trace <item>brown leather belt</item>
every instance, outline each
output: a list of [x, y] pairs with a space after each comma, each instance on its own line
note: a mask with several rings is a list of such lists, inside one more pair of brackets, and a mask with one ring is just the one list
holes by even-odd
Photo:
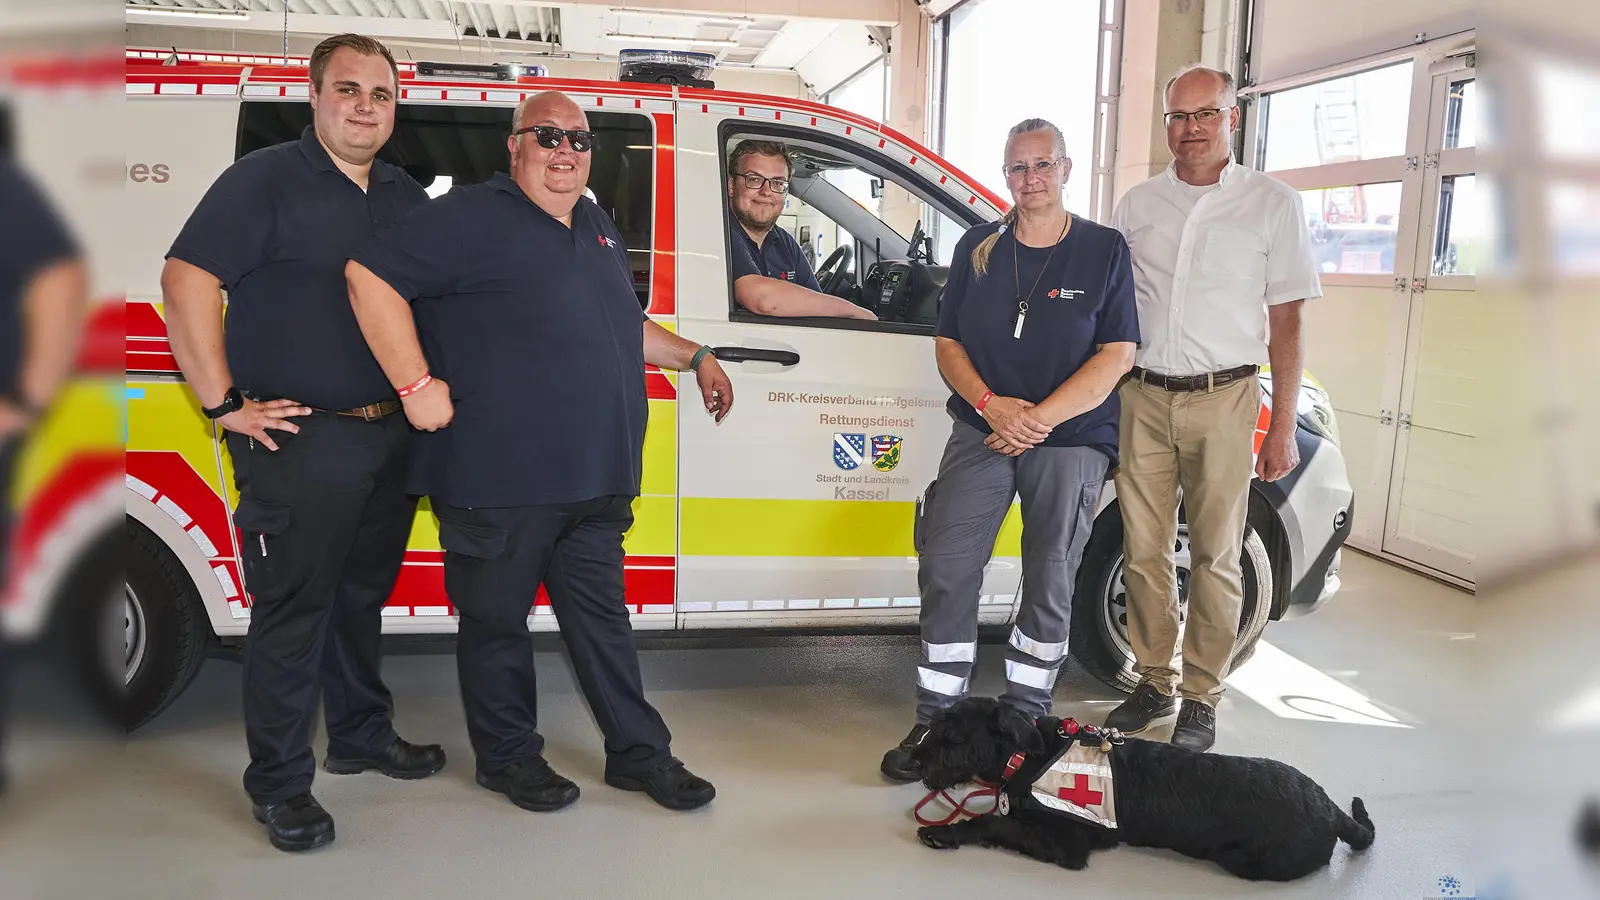
[[403, 406], [399, 400], [385, 400], [364, 406], [345, 410], [331, 410], [312, 408], [314, 412], [325, 413], [363, 419], [369, 421], [376, 421], [401, 410]]
[[1143, 382], [1173, 392], [1190, 392], [1219, 388], [1256, 375], [1259, 371], [1259, 365], [1247, 365], [1229, 370], [1192, 376], [1164, 376], [1139, 367], [1132, 368], [1132, 376]]

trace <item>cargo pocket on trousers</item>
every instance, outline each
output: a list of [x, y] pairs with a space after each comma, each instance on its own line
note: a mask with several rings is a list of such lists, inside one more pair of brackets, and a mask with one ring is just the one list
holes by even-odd
[[1073, 524], [1068, 547], [1067, 559], [1074, 564], [1080, 560], [1092, 531], [1096, 514], [1104, 484], [1102, 480], [1092, 480], [1083, 485], [1075, 513], [1076, 519]]
[[937, 484], [937, 478], [929, 483], [923, 494], [917, 499], [914, 512], [913, 535], [913, 547], [915, 552], [920, 555], [925, 549], [927, 540], [929, 511], [934, 498]]
[[447, 519], [440, 519], [439, 538], [441, 547], [447, 551], [476, 559], [489, 560], [498, 558], [504, 551], [507, 540], [507, 533], [505, 529], [488, 526], [475, 525]]
[[241, 562], [246, 591], [258, 597], [271, 590], [276, 585], [281, 552], [281, 537], [291, 524], [291, 509], [288, 505], [264, 502], [256, 499], [242, 499], [233, 514], [233, 522], [242, 535]]

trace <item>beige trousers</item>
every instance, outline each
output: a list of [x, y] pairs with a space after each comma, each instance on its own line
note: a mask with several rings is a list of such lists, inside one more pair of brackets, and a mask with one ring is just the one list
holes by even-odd
[[[1120, 388], [1120, 466], [1115, 482], [1125, 530], [1128, 629], [1142, 681], [1153, 683], [1162, 692], [1215, 706], [1221, 695], [1240, 620], [1243, 590], [1240, 560], [1253, 470], [1253, 441], [1260, 408], [1260, 386], [1253, 377], [1211, 391], [1173, 392], [1130, 378]], [[1179, 629], [1179, 607], [1174, 554], [1180, 493], [1186, 514], [1191, 552], [1188, 604], [1181, 658], [1176, 658]]]

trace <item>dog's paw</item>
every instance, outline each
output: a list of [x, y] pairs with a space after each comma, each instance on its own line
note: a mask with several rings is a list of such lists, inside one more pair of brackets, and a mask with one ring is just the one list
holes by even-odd
[[959, 848], [959, 843], [955, 839], [948, 826], [925, 826], [918, 829], [919, 840], [926, 846], [938, 850], [951, 850]]

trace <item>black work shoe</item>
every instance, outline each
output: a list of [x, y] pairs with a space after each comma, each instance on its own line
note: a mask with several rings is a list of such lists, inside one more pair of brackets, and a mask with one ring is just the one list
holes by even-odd
[[495, 773], [477, 772], [476, 782], [486, 789], [504, 794], [517, 806], [534, 812], [552, 812], [569, 806], [578, 799], [580, 792], [576, 784], [555, 772], [541, 756], [531, 760], [517, 763]]
[[391, 745], [378, 755], [365, 758], [336, 758], [330, 755], [324, 761], [324, 770], [333, 774], [355, 774], [375, 769], [392, 778], [411, 780], [427, 777], [438, 772], [444, 767], [446, 759], [443, 749], [438, 745], [413, 745], [397, 737]]
[[897, 746], [886, 752], [880, 765], [880, 770], [884, 776], [895, 782], [908, 783], [918, 781], [922, 777], [920, 768], [912, 757], [914, 751], [922, 742], [930, 730], [926, 724], [916, 724]]
[[1200, 752], [1208, 751], [1215, 742], [1216, 715], [1214, 709], [1201, 702], [1187, 699], [1183, 701], [1171, 743], [1176, 746]]
[[606, 772], [605, 779], [607, 784], [620, 789], [645, 792], [661, 805], [672, 810], [690, 810], [705, 806], [714, 799], [716, 791], [711, 783], [689, 772], [680, 760], [670, 757], [649, 769], [636, 773]]
[[1104, 722], [1104, 727], [1116, 729], [1125, 735], [1137, 734], [1147, 729], [1154, 721], [1171, 716], [1177, 709], [1177, 698], [1164, 694], [1150, 682], [1140, 684], [1131, 696], [1111, 712]]
[[295, 795], [280, 803], [252, 805], [252, 813], [257, 822], [267, 825], [269, 841], [277, 849], [288, 852], [304, 851], [330, 844], [335, 838], [334, 821], [309, 792]]

